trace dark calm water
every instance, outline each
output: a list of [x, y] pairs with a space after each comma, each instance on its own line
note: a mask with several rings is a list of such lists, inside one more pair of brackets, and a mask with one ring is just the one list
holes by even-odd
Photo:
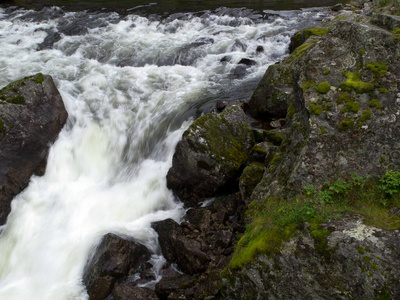
[[169, 13], [208, 10], [212, 10], [221, 7], [225, 7], [236, 8], [245, 7], [249, 9], [260, 10], [290, 10], [304, 8], [314, 7], [331, 6], [337, 3], [343, 3], [350, 2], [347, 0], [342, 1], [338, 0], [216, 0], [169, 0], [165, 1], [149, 0], [120, 0], [116, 1], [108, 0], [88, 0], [84, 1], [72, 0], [68, 1], [62, 0], [0, 0], [0, 6], [6, 6], [15, 5], [28, 8], [40, 9], [46, 6], [60, 6], [68, 10], [97, 10], [101, 9], [114, 10], [121, 13], [126, 12], [133, 12], [149, 14], [150, 13], [160, 13], [167, 12]]

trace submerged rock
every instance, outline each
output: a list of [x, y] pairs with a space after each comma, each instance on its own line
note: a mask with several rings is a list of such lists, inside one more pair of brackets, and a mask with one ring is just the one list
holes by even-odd
[[1, 143], [0, 152], [0, 224], [4, 224], [10, 209], [11, 200], [28, 185], [30, 177], [34, 174], [43, 175], [46, 165], [49, 146], [55, 141], [68, 116], [61, 97], [51, 77], [40, 73], [12, 83], [0, 90], [0, 139]]
[[[112, 291], [116, 282], [126, 279], [129, 276], [140, 272], [145, 269], [146, 263], [150, 258], [151, 254], [145, 246], [134, 241], [123, 238], [114, 234], [106, 234], [103, 238], [100, 244], [97, 248], [94, 255], [86, 265], [83, 277], [83, 282], [87, 289], [89, 295], [89, 299], [96, 300], [105, 299]], [[113, 292], [119, 294], [124, 292], [119, 289]]]

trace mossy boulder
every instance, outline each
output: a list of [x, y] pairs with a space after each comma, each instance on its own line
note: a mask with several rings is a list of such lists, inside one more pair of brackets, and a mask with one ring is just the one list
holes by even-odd
[[241, 108], [237, 106], [233, 106], [225, 110], [220, 114], [211, 113], [203, 116], [196, 120], [186, 131], [177, 146], [173, 159], [173, 164], [167, 175], [167, 186], [171, 189], [185, 202], [190, 205], [196, 205], [199, 199], [212, 196], [218, 193], [224, 193], [224, 190], [231, 187], [229, 183], [236, 180], [243, 168], [247, 160], [250, 151], [254, 143], [254, 136], [246, 116]]
[[49, 145], [54, 142], [67, 119], [67, 114], [61, 97], [51, 77], [40, 73], [11, 83], [0, 90], [0, 216], [0, 224], [4, 224], [10, 209], [10, 203], [13, 197], [26, 187], [32, 174], [40, 175], [44, 173]]

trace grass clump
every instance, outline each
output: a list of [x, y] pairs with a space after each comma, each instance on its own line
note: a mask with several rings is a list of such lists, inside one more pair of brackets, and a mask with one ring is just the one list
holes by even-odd
[[367, 120], [370, 120], [371, 118], [371, 111], [369, 110], [364, 110], [362, 113], [361, 117], [360, 115], [360, 121], [363, 122]]
[[356, 102], [347, 102], [341, 110], [341, 112], [348, 112], [357, 113], [359, 110], [361, 106], [361, 104]]
[[344, 131], [349, 130], [354, 128], [354, 120], [353, 120], [349, 118], [345, 118], [345, 119], [341, 121], [339, 125], [339, 129], [340, 131]]
[[382, 76], [386, 74], [387, 72], [387, 67], [388, 63], [375, 63], [369, 62], [366, 64], [366, 68], [372, 71], [377, 76]]
[[310, 233], [314, 237], [316, 250], [323, 254], [328, 254], [333, 250], [328, 248], [327, 241], [330, 232], [324, 229], [319, 225], [327, 220], [339, 218], [351, 212], [364, 216], [366, 225], [391, 230], [400, 229], [400, 217], [390, 214], [390, 208], [400, 206], [400, 172], [388, 171], [380, 178], [372, 180], [368, 177], [363, 177], [354, 173], [349, 175], [344, 179], [339, 179], [324, 183], [319, 189], [312, 185], [304, 186], [304, 190], [295, 197], [288, 199], [281, 197], [267, 197], [262, 201], [254, 201], [249, 205], [246, 215], [249, 223], [244, 234], [237, 245], [232, 259], [227, 268], [233, 269], [242, 267], [252, 262], [258, 254], [272, 255], [279, 252], [283, 242], [288, 240], [296, 234], [300, 224], [306, 222], [310, 223]]
[[349, 91], [354, 90], [357, 94], [367, 93], [373, 90], [374, 89], [374, 85], [373, 83], [363, 82], [360, 78], [360, 76], [356, 73], [348, 71], [347, 71], [342, 74], [347, 78], [339, 87], [344, 91]]
[[277, 146], [281, 145], [285, 137], [284, 135], [276, 132], [270, 131], [264, 131], [263, 134], [264, 139], [267, 140]]
[[340, 95], [336, 101], [337, 104], [348, 103], [346, 102], [354, 101], [354, 100], [349, 94], [345, 92]]
[[329, 92], [331, 87], [331, 85], [327, 82], [321, 82], [317, 87], [316, 85], [315, 89], [318, 93], [323, 94], [325, 94]]
[[379, 100], [377, 99], [372, 99], [368, 104], [369, 107], [376, 108], [381, 108], [382, 106]]
[[303, 91], [305, 91], [311, 88], [316, 85], [315, 81], [313, 80], [309, 80], [305, 82], [301, 87]]
[[317, 105], [314, 103], [310, 103], [309, 108], [309, 110], [310, 114], [319, 115], [322, 113], [322, 107], [318, 105]]

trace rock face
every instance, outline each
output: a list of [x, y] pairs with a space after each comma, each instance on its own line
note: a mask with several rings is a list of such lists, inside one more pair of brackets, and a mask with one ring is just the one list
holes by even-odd
[[89, 299], [94, 300], [104, 299], [112, 292], [116, 294], [119, 298], [123, 299], [127, 293], [139, 293], [139, 291], [130, 291], [132, 287], [123, 287], [113, 290], [115, 284], [135, 273], [139, 273], [145, 269], [146, 263], [150, 258], [151, 254], [145, 246], [130, 240], [125, 239], [114, 234], [106, 234], [103, 238], [94, 255], [85, 268], [83, 281], [88, 291]]
[[0, 224], [4, 224], [10, 209], [10, 203], [13, 198], [26, 187], [32, 174], [42, 175], [45, 169], [49, 145], [54, 142], [67, 119], [67, 114], [61, 97], [51, 77], [46, 75], [38, 74], [12, 83], [0, 90], [0, 139], [1, 143], [0, 154]]
[[[319, 188], [326, 182], [347, 178], [352, 172], [364, 177], [376, 178], [389, 170], [400, 170], [400, 43], [396, 17], [370, 12], [374, 3], [357, 2], [358, 13], [343, 10], [326, 22], [324, 28], [304, 29], [293, 37], [289, 56], [280, 63], [270, 66], [247, 106], [247, 113], [262, 124], [252, 129], [242, 112], [227, 109], [220, 115], [205, 115], [194, 123], [185, 133], [176, 150], [172, 167], [168, 174], [168, 185], [189, 206], [196, 206], [206, 198], [225, 193], [231, 195], [231, 205], [235, 206], [235, 213], [228, 213], [222, 222], [209, 221], [220, 212], [218, 207], [214, 212], [208, 207], [189, 210], [184, 222], [178, 224], [170, 219], [153, 225], [159, 236], [160, 246], [165, 257], [186, 274], [175, 275], [177, 282], [166, 276], [155, 289], [162, 299], [316, 299], [373, 299], [398, 298], [400, 289], [398, 281], [400, 265], [399, 247], [400, 239], [399, 230], [391, 231], [365, 226], [360, 215], [353, 214], [316, 225], [301, 221], [282, 240], [271, 247], [275, 252], [268, 253], [263, 243], [272, 243], [280, 238], [263, 235], [257, 240], [251, 240], [253, 229], [268, 228], [267, 218], [259, 218], [260, 222], [247, 227], [243, 237], [256, 251], [245, 257], [250, 263], [226, 265], [232, 256], [232, 246], [243, 231], [243, 213], [249, 203], [265, 203], [267, 215], [270, 203], [264, 200], [281, 197], [285, 200], [294, 199], [308, 186]], [[246, 145], [235, 155], [221, 154], [221, 150], [232, 144], [238, 150], [237, 141]], [[210, 283], [204, 279], [205, 274], [212, 278], [213, 286], [205, 295], [199, 286]], [[225, 118], [231, 114], [240, 115], [239, 122], [226, 122]], [[289, 202], [283, 203], [279, 210], [296, 210], [296, 206], [288, 208]], [[219, 234], [218, 242], [210, 243], [210, 237]], [[392, 208], [394, 216], [399, 208]]]
[[230, 195], [216, 198], [209, 206], [189, 209], [185, 217], [185, 221], [179, 224], [170, 219], [154, 223], [153, 228], [158, 232], [160, 247], [164, 256], [169, 263], [176, 263], [177, 268], [186, 274], [181, 274], [174, 272], [166, 272], [161, 280], [156, 286], [157, 295], [162, 299], [195, 299], [214, 298], [219, 292], [221, 283], [219, 274], [228, 263], [233, 252], [236, 233], [244, 231], [242, 218], [243, 204], [239, 206], [240, 200], [239, 195]]
[[[399, 39], [390, 31], [370, 24], [368, 18], [360, 16], [357, 22], [353, 21], [354, 15], [349, 15], [327, 25], [331, 28], [323, 35], [310, 35], [287, 59], [269, 68], [249, 104], [249, 111], [253, 116], [269, 119], [282, 117], [285, 107], [286, 115], [285, 142], [275, 151], [270, 161], [265, 162], [269, 167], [262, 180], [264, 184], [255, 188], [260, 196], [270, 193], [276, 194], [287, 186], [295, 190], [309, 184], [319, 185], [326, 181], [354, 172], [362, 176], [383, 174], [386, 169], [397, 169], [400, 162], [399, 142], [400, 78], [400, 54]], [[283, 185], [283, 179], [289, 181]]]
[[388, 286], [398, 286], [400, 258], [398, 251], [400, 247], [400, 232], [383, 230], [363, 225], [362, 220], [355, 215], [350, 217], [321, 224], [321, 228], [313, 231], [308, 224], [294, 237], [282, 245], [280, 253], [276, 255], [260, 255], [255, 262], [245, 267], [239, 272], [233, 272], [225, 279], [230, 282], [224, 285], [228, 288], [223, 291], [223, 299], [352, 299], [398, 299], [400, 295], [400, 289], [394, 290], [391, 294]]
[[182, 139], [178, 144], [173, 159], [173, 166], [169, 171], [167, 177], [167, 185], [170, 189], [174, 190], [181, 200], [190, 205], [196, 205], [199, 199], [212, 196], [224, 189], [229, 188], [229, 181], [233, 180], [237, 177], [245, 163], [251, 148], [254, 143], [254, 138], [247, 119], [242, 109], [236, 106], [232, 106], [220, 114], [208, 114], [196, 120], [184, 134]]

